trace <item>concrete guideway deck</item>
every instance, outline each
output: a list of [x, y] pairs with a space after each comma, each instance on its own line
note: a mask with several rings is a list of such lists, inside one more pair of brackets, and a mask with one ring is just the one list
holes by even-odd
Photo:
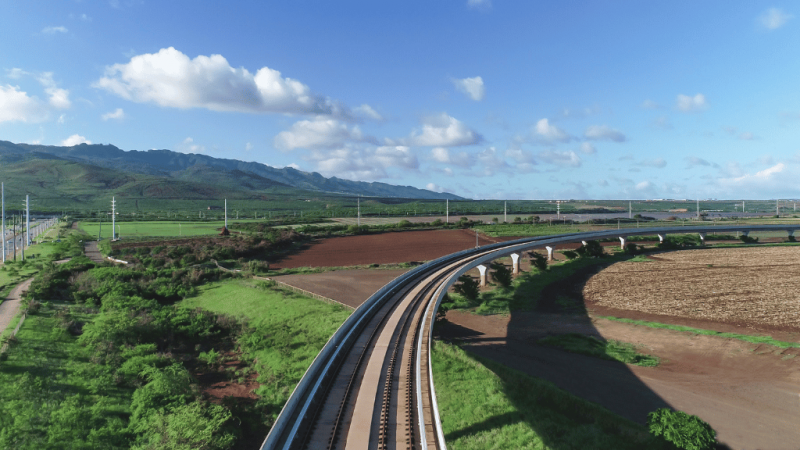
[[[399, 277], [381, 289], [354, 312], [324, 347], [295, 389], [263, 444], [262, 449], [279, 449], [304, 448], [310, 430], [321, 435], [328, 421], [322, 420], [310, 425], [312, 405], [324, 404], [326, 397], [342, 390], [337, 387], [326, 390], [323, 381], [346, 369], [351, 370], [351, 376], [360, 373], [350, 363], [338, 364], [334, 361], [352, 348], [361, 346], [369, 355], [352, 409], [352, 430], [347, 430], [346, 448], [378, 449], [383, 448], [446, 448], [437, 409], [433, 375], [430, 371], [430, 354], [431, 332], [439, 305], [448, 288], [463, 274], [475, 267], [489, 264], [495, 259], [539, 248], [548, 248], [548, 254], [561, 244], [620, 237], [621, 245], [628, 236], [658, 235], [660, 240], [668, 234], [698, 233], [702, 240], [707, 233], [747, 233], [755, 231], [785, 231], [791, 237], [800, 225], [780, 225], [752, 226], [685, 226], [595, 231], [529, 238], [490, 245], [449, 255], [430, 262]], [[414, 438], [410, 446], [404, 436], [408, 422], [398, 406], [398, 400], [408, 396], [409, 390], [414, 390], [416, 414]], [[407, 373], [411, 365], [404, 362], [409, 353], [415, 354], [411, 379], [405, 381], [390, 373], [387, 378], [386, 368], [394, 363], [387, 360], [389, 354], [403, 354], [398, 373]], [[400, 351], [389, 351], [393, 337], [399, 337], [406, 343], [412, 335], [412, 350], [405, 347]], [[380, 416], [387, 395], [394, 415], [388, 422]], [[398, 329], [402, 321], [413, 315], [418, 326]], [[362, 325], [377, 319], [388, 324], [380, 330]], [[362, 334], [368, 331], [379, 337], [368, 342], [364, 341]], [[378, 395], [381, 385], [393, 385], [383, 396]], [[384, 441], [380, 437], [388, 434], [395, 437]], [[381, 424], [391, 428], [386, 430], [380, 428]]]

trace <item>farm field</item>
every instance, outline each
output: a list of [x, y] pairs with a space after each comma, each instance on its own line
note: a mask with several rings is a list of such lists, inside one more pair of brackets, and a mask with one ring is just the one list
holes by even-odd
[[663, 253], [651, 256], [647, 262], [617, 262], [590, 278], [582, 291], [588, 308], [599, 307], [626, 310], [658, 315], [707, 320], [739, 325], [745, 328], [769, 327], [800, 330], [800, 279], [796, 275], [800, 269], [800, 246], [762, 247], [703, 249]]
[[[116, 222], [118, 234], [122, 239], [129, 237], [170, 237], [189, 236], [212, 235], [219, 234], [224, 224], [224, 220], [218, 221], [201, 222], [159, 221], [123, 222]], [[111, 222], [93, 222], [81, 221], [78, 226], [91, 236], [96, 236], [102, 231], [103, 239], [111, 238]], [[240, 219], [239, 222], [256, 221], [252, 219]], [[232, 219], [228, 218], [230, 227]]]

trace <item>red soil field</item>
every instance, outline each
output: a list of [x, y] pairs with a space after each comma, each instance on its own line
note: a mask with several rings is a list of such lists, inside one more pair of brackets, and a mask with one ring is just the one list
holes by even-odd
[[[412, 231], [392, 232], [370, 235], [336, 237], [314, 241], [301, 251], [270, 263], [271, 268], [328, 267], [339, 267], [359, 265], [396, 263], [431, 260], [475, 246], [475, 232], [468, 230], [430, 230], [428, 231]], [[480, 235], [479, 244], [484, 245], [500, 241], [501, 240]]]

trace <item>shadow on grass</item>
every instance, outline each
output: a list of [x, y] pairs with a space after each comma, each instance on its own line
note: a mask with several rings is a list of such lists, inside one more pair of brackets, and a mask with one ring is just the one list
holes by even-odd
[[[447, 432], [446, 439], [451, 441], [477, 434], [492, 436], [507, 427], [514, 429], [522, 422], [540, 438], [547, 448], [558, 449], [587, 448], [620, 448], [619, 439], [626, 443], [624, 448], [639, 448], [649, 439], [644, 427], [648, 413], [670, 405], [640, 380], [625, 364], [569, 352], [535, 343], [540, 339], [549, 335], [577, 333], [593, 336], [604, 341], [590, 319], [583, 300], [582, 291], [588, 279], [601, 270], [628, 257], [615, 257], [592, 261], [575, 260], [540, 274], [523, 274], [516, 284], [516, 289], [485, 292], [482, 298], [497, 307], [506, 302], [510, 317], [505, 337], [488, 337], [470, 328], [447, 322], [437, 326], [438, 333], [446, 339], [457, 343], [497, 376], [504, 396], [511, 402], [515, 411], [475, 419], [458, 421], [461, 427]], [[631, 425], [627, 432], [638, 436], [627, 446], [628, 438], [618, 428], [625, 423]]]

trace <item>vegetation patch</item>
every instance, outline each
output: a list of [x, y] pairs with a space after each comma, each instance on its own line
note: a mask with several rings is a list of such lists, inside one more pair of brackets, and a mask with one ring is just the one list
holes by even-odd
[[574, 448], [587, 449], [655, 449], [668, 448], [648, 434], [644, 427], [614, 414], [600, 406], [563, 391], [551, 383], [522, 373], [493, 362], [469, 354], [457, 346], [435, 340], [432, 355], [433, 372], [435, 376], [437, 399], [441, 415], [443, 431], [449, 448], [460, 450], [465, 449], [505, 448], [512, 449]]
[[655, 356], [643, 354], [637, 351], [636, 347], [632, 344], [614, 340], [605, 341], [592, 336], [574, 333], [570, 333], [554, 336], [550, 336], [539, 340], [538, 343], [555, 347], [571, 352], [599, 358], [609, 360], [646, 367], [656, 367], [659, 363], [659, 359]]
[[786, 349], [787, 348], [800, 348], [800, 343], [794, 342], [789, 342], [776, 340], [769, 336], [757, 335], [749, 335], [726, 332], [721, 332], [679, 325], [669, 324], [609, 316], [595, 316], [593, 317], [604, 319], [625, 323], [644, 326], [652, 328], [665, 329], [702, 335], [714, 336], [739, 340], [746, 342], [757, 344], [764, 344]]

